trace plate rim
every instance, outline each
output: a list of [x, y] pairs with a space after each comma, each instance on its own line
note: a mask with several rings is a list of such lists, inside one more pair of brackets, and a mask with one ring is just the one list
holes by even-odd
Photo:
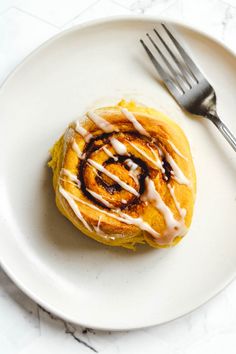
[[[23, 59], [6, 77], [2, 82], [0, 86], [0, 95], [5, 87], [21, 68], [24, 65], [42, 50], [55, 41], [70, 33], [71, 33], [96, 26], [111, 23], [120, 23], [124, 21], [129, 22], [152, 22], [156, 21], [158, 23], [163, 22], [168, 23], [172, 26], [178, 26], [191, 31], [195, 32], [220, 46], [232, 56], [236, 59], [236, 53], [230, 48], [220, 39], [217, 38], [205, 31], [187, 23], [186, 21], [177, 20], [173, 20], [160, 16], [124, 15], [120, 15], [116, 16], [104, 17], [87, 21], [83, 23], [75, 25], [59, 32], [48, 39], [38, 46], [25, 57]], [[49, 304], [22, 282], [15, 275], [9, 264], [8, 265], [6, 259], [4, 261], [0, 251], [0, 265], [4, 271], [19, 289], [38, 305], [57, 316], [61, 319], [83, 327], [93, 328], [97, 330], [110, 331], [116, 331], [135, 330], [143, 328], [147, 328], [167, 323], [183, 317], [191, 313], [209, 301], [224, 290], [236, 277], [236, 266], [235, 268], [216, 290], [215, 289], [195, 307], [173, 318], [170, 318], [165, 321], [152, 321], [151, 323], [143, 325], [119, 326], [106, 327], [97, 325], [94, 326], [90, 323], [72, 318], [59, 309]], [[0, 220], [0, 226], [2, 223], [1, 218]]]

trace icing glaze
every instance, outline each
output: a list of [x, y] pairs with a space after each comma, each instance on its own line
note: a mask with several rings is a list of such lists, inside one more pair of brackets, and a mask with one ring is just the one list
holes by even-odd
[[141, 134], [146, 136], [150, 136], [148, 132], [145, 129], [138, 121], [135, 117], [134, 114], [133, 114], [125, 108], [122, 108], [121, 110], [124, 115], [133, 125], [136, 130]]
[[168, 142], [171, 146], [175, 153], [181, 157], [186, 160], [188, 160], [177, 148], [174, 144], [174, 143], [169, 140], [168, 141]]
[[77, 132], [83, 137], [86, 142], [89, 142], [93, 136], [90, 132], [88, 132], [85, 128], [81, 126], [79, 121], [76, 121], [75, 124], [76, 124], [75, 127], [76, 132]]
[[112, 154], [112, 152], [104, 146], [103, 145], [102, 149], [108, 156], [112, 158], [116, 161], [118, 160], [118, 158]]
[[148, 232], [153, 236], [156, 238], [160, 238], [160, 234], [155, 230], [146, 222], [140, 217], [138, 218], [134, 218], [127, 214], [123, 213], [119, 210], [113, 210], [114, 213], [109, 212], [99, 208], [92, 204], [83, 200], [82, 199], [71, 194], [67, 192], [61, 187], [59, 189], [60, 193], [64, 196], [69, 196], [70, 198], [75, 200], [91, 208], [100, 212], [117, 220], [127, 224], [136, 226], [140, 228], [140, 229]]
[[73, 196], [66, 191], [65, 190], [62, 186], [59, 186], [59, 191], [62, 195], [67, 201], [73, 211], [77, 217], [89, 231], [93, 231], [92, 230], [91, 228], [83, 217], [77, 205], [74, 200], [74, 196]]
[[80, 149], [78, 145], [75, 140], [74, 140], [72, 144], [72, 148], [76, 153], [79, 159], [83, 159], [84, 157], [81, 150]]
[[159, 169], [163, 169], [161, 162], [158, 158], [158, 160], [154, 160], [147, 155], [144, 151], [137, 147], [134, 143], [130, 142], [128, 143], [141, 155], [147, 160], [149, 161]]
[[124, 155], [128, 154], [126, 146], [117, 139], [113, 137], [110, 138], [110, 139], [112, 146], [117, 154], [120, 155]]
[[120, 185], [122, 188], [133, 194], [138, 197], [139, 195], [139, 194], [135, 189], [124, 182], [117, 176], [113, 174], [100, 164], [91, 159], [88, 159], [89, 164], [101, 172], [105, 174], [110, 178]]
[[62, 168], [61, 170], [61, 174], [66, 176], [70, 178], [70, 180], [76, 183], [79, 188], [80, 188], [81, 184], [81, 183], [75, 174], [71, 173], [69, 170]]
[[170, 154], [166, 152], [165, 154], [167, 162], [169, 163], [173, 171], [173, 173], [172, 178], [176, 180], [179, 184], [181, 184], [185, 185], [190, 186], [190, 182], [183, 173], [181, 169], [179, 168], [177, 164], [174, 160], [170, 155]]
[[87, 114], [90, 119], [102, 130], [107, 133], [115, 131], [117, 131], [117, 128], [116, 128], [111, 124], [103, 118], [94, 112], [90, 111]]
[[157, 190], [156, 190], [154, 182], [148, 177], [147, 176], [145, 181], [146, 187], [144, 195], [143, 193], [142, 199], [143, 201], [147, 201], [155, 206], [160, 213], [162, 214], [166, 224], [166, 229], [164, 233], [164, 235], [168, 237], [169, 241], [173, 240], [174, 237], [183, 235], [186, 231], [186, 227], [184, 222], [184, 218], [183, 216], [180, 220], [176, 220], [172, 212], [169, 207], [165, 204]]
[[87, 191], [95, 198], [101, 202], [106, 206], [110, 208], [113, 208], [113, 205], [107, 201], [99, 194], [87, 188]]

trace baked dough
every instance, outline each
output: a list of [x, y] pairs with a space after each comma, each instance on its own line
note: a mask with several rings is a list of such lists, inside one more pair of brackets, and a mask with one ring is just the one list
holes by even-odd
[[188, 141], [180, 127], [162, 113], [150, 108], [139, 106], [132, 102], [122, 101], [115, 106], [97, 109], [87, 113], [83, 119], [69, 125], [62, 137], [57, 141], [51, 151], [52, 158], [49, 164], [53, 171], [53, 185], [55, 190], [57, 206], [61, 213], [86, 235], [106, 245], [117, 246], [134, 249], [136, 244], [146, 243], [155, 248], [172, 246], [177, 244], [186, 233], [191, 223], [196, 189], [196, 177]]

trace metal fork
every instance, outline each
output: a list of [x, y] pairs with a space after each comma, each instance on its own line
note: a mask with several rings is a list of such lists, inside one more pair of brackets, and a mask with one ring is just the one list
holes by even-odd
[[[236, 139], [224, 123], [220, 119], [217, 114], [216, 107], [216, 94], [213, 88], [204, 76], [198, 67], [166, 26], [165, 24], [161, 24], [171, 41], [172, 50], [157, 30], [155, 28], [153, 34], [156, 40], [147, 33], [147, 38], [150, 42], [164, 64], [165, 68], [160, 63], [149, 48], [142, 39], [140, 41], [154, 66], [170, 92], [179, 105], [187, 111], [193, 114], [202, 116], [212, 121], [232, 147], [236, 152]], [[163, 54], [163, 52], [157, 42], [159, 42], [165, 50], [168, 55]]]

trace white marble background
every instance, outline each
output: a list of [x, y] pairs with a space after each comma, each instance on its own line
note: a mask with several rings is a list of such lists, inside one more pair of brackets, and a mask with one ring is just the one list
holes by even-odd
[[[136, 331], [115, 333], [96, 331], [69, 324], [47, 312], [22, 293], [0, 268], [0, 354], [32, 354], [91, 353], [96, 352], [104, 354], [118, 353], [125, 354], [153, 353], [164, 354], [220, 354], [224, 353], [231, 354], [236, 354], [236, 281], [227, 287], [223, 292], [206, 304], [192, 313], [170, 323], [152, 328]], [[175, 19], [188, 23], [218, 38], [236, 52], [236, 0], [88, 0], [0, 0], [0, 83], [13, 68], [30, 52], [40, 44], [60, 31], [73, 25], [104, 16], [135, 14], [152, 15], [162, 16], [166, 18]]]

